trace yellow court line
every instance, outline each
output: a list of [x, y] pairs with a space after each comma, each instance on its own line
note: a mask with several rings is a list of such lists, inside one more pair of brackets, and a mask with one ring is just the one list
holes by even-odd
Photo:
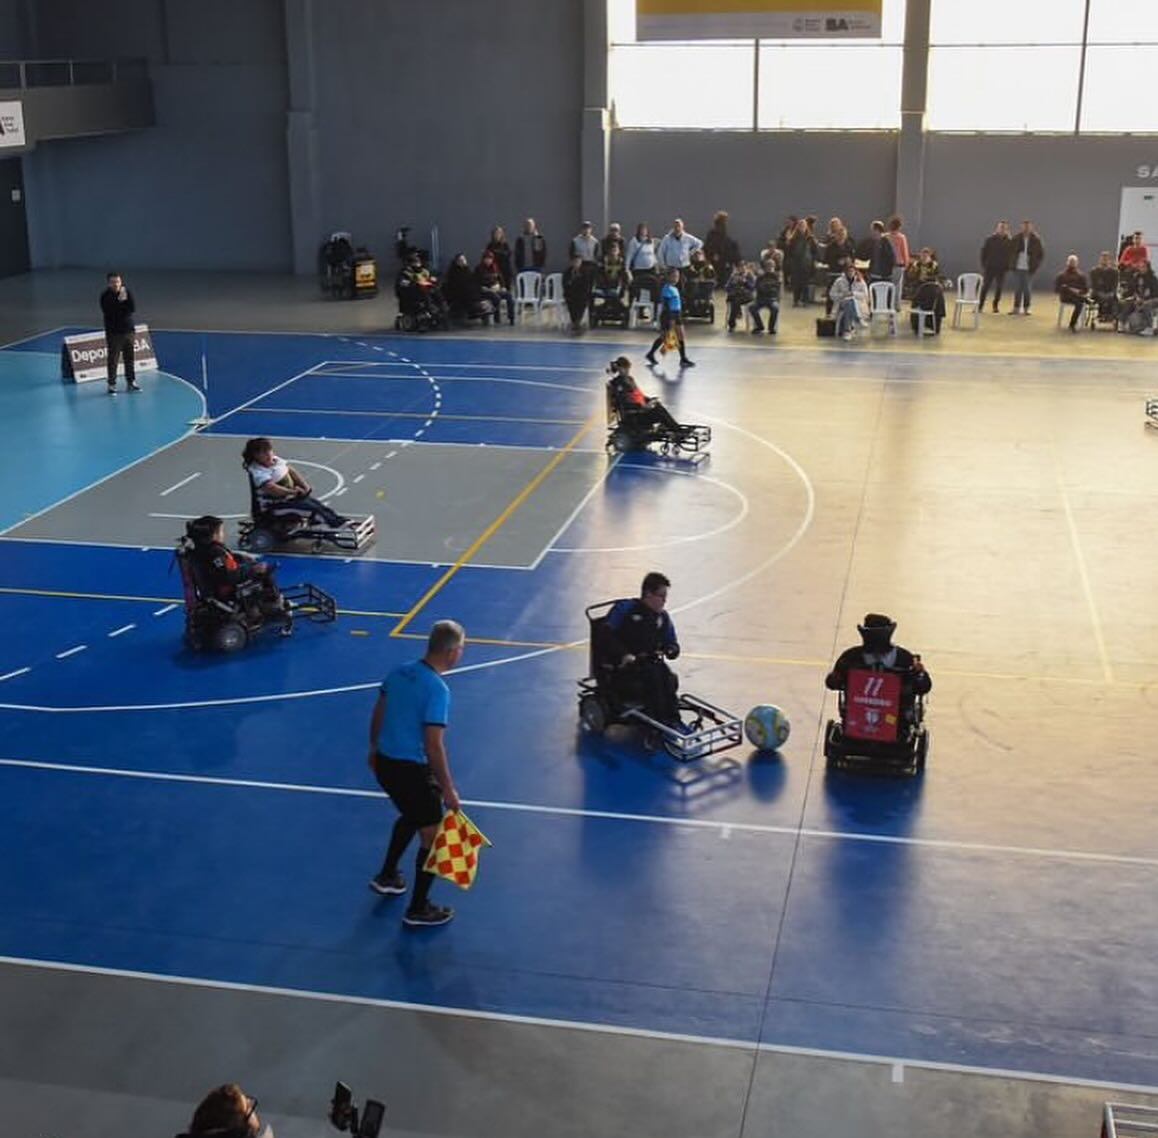
[[182, 597], [165, 597], [134, 595], [120, 595], [96, 593], [89, 593], [61, 590], [32, 589], [26, 588], [0, 587], [0, 594], [36, 596], [65, 599], [123, 601], [165, 604], [169, 603], [184, 604]]
[[399, 635], [414, 618], [442, 589], [482, 548], [503, 526], [578, 444], [587, 433], [599, 422], [604, 420], [605, 412], [601, 409], [591, 415], [574, 435], [552, 458], [547, 464], [487, 527], [459, 558], [423, 595], [393, 630], [392, 635]]
[[[536, 649], [553, 649], [557, 650], [585, 648], [586, 644], [510, 640], [468, 636], [468, 643], [474, 645]], [[397, 638], [419, 640], [424, 641], [428, 638], [426, 633], [391, 632], [391, 635]]]

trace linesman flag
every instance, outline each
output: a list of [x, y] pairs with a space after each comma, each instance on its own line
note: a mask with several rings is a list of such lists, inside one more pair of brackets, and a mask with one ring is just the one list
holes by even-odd
[[441, 822], [432, 848], [424, 867], [425, 871], [447, 879], [462, 888], [467, 890], [473, 883], [478, 869], [480, 849], [493, 845], [461, 810], [457, 812], [447, 811]]

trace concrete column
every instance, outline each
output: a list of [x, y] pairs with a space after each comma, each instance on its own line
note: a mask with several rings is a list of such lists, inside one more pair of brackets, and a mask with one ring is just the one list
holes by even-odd
[[925, 134], [931, 0], [908, 0], [903, 53], [901, 128], [898, 144], [896, 176], [895, 209], [905, 220], [911, 244], [920, 244], [924, 194]]
[[317, 247], [322, 239], [321, 194], [318, 154], [318, 135], [315, 110], [316, 90], [313, 0], [284, 0], [289, 98], [287, 117], [287, 149], [292, 248], [294, 272], [298, 274], [312, 274], [316, 272]]
[[611, 140], [607, 72], [608, 50], [608, 0], [584, 0], [584, 107], [581, 128], [580, 170], [581, 174], [580, 199], [582, 219], [592, 221], [597, 235], [604, 233], [609, 222], [610, 146]]

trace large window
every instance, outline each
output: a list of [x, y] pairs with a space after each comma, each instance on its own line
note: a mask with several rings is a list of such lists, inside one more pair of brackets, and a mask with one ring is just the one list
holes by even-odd
[[870, 41], [844, 40], [835, 43], [804, 40], [716, 41], [681, 44], [635, 42], [635, 0], [611, 0], [609, 30], [612, 42], [609, 72], [610, 91], [618, 126], [639, 128], [790, 129], [897, 129], [900, 121], [900, 96], [905, 0], [883, 0], [882, 39]]
[[933, 0], [931, 20], [927, 127], [933, 131], [1158, 132], [1158, 101], [1129, 97], [1131, 75], [1145, 86], [1158, 65], [1158, 0], [1088, 0], [1058, 0]]

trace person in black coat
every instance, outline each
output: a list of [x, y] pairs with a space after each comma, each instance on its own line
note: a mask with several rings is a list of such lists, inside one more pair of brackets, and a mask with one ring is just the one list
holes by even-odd
[[533, 218], [527, 218], [515, 244], [515, 264], [518, 272], [529, 271], [543, 271], [547, 258], [547, 243]]
[[1009, 269], [1012, 240], [1010, 236], [1008, 222], [1004, 220], [997, 222], [994, 232], [987, 237], [981, 248], [980, 258], [983, 280], [980, 296], [980, 306], [983, 310], [991, 285], [993, 289], [993, 312], [998, 313], [1006, 273]]
[[868, 249], [869, 273], [869, 282], [891, 281], [896, 258], [892, 243], [885, 234], [885, 226], [882, 221], [874, 220], [871, 226], [871, 236]]
[[738, 243], [729, 235], [727, 227], [729, 216], [726, 211], [720, 211], [715, 214], [712, 227], [705, 240], [703, 252], [714, 273], [716, 281], [722, 286], [726, 286], [728, 278], [735, 263], [741, 259]]
[[132, 294], [125, 285], [121, 273], [113, 271], [107, 274], [107, 286], [100, 297], [107, 351], [107, 382], [109, 395], [116, 395], [116, 379], [119, 362], [123, 358], [127, 391], [135, 392], [141, 390], [135, 380], [133, 346], [135, 319], [135, 301]]
[[497, 266], [503, 287], [509, 291], [513, 284], [512, 253], [503, 227], [497, 226], [492, 230], [490, 238], [484, 252], [492, 255]]
[[920, 657], [891, 642], [897, 624], [884, 614], [869, 613], [858, 627], [863, 643], [845, 650], [838, 658], [824, 683], [829, 690], [840, 691], [846, 689], [849, 672], [854, 669], [878, 669], [899, 673], [902, 678], [902, 707], [910, 705], [914, 696], [928, 694], [932, 687], [931, 678], [922, 663]]
[[1018, 234], [1013, 237], [1010, 244], [1008, 267], [1014, 274], [1014, 306], [1011, 314], [1016, 315], [1023, 311], [1026, 316], [1030, 315], [1031, 299], [1031, 280], [1038, 270], [1044, 258], [1044, 245], [1030, 221], [1024, 220]]

